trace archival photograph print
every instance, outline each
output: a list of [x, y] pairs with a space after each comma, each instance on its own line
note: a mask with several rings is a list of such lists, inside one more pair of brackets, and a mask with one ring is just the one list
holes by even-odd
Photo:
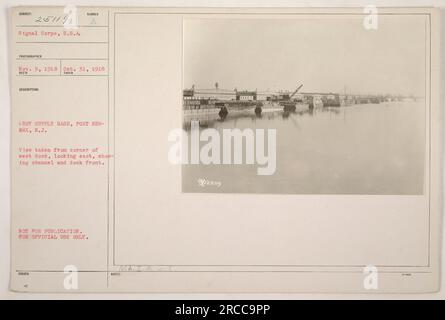
[[188, 18], [183, 21], [183, 49], [182, 138], [180, 152], [182, 168], [182, 192], [215, 193], [316, 194], [411, 195], [424, 194], [425, 175], [427, 160], [427, 136], [429, 53], [426, 15], [379, 15], [373, 19], [365, 14], [349, 15], [318, 15], [250, 16], [235, 18], [216, 17], [210, 19]]

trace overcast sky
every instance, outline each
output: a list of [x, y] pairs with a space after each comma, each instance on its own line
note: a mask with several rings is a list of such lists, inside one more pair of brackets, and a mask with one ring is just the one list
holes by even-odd
[[211, 88], [217, 81], [220, 88], [229, 89], [290, 90], [304, 83], [303, 92], [344, 92], [346, 86], [347, 93], [389, 93], [412, 94], [424, 97], [425, 87], [425, 52], [426, 48], [425, 33], [425, 16], [379, 16], [378, 30], [366, 30], [363, 26], [361, 16], [314, 17], [309, 17], [278, 19], [262, 18], [236, 19], [219, 18], [211, 19], [185, 19], [184, 24], [184, 87]]

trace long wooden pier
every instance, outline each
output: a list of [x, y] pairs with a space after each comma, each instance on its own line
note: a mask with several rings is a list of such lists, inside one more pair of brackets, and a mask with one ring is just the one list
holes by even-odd
[[377, 95], [326, 93], [312, 92], [298, 92], [302, 85], [301, 85], [293, 92], [286, 91], [274, 92], [260, 92], [256, 90], [252, 91], [246, 90], [240, 91], [236, 89], [232, 90], [222, 89], [217, 88], [211, 89], [187, 89], [183, 91], [183, 108], [187, 114], [193, 114], [198, 115], [202, 113], [217, 113], [221, 117], [225, 117], [230, 112], [247, 110], [251, 110], [260, 116], [264, 108], [281, 108], [285, 111], [291, 112], [306, 105], [309, 110], [322, 107], [338, 107], [362, 104], [378, 104], [383, 102], [402, 101], [408, 99], [415, 100], [419, 98], [415, 97], [410, 97], [398, 95]]

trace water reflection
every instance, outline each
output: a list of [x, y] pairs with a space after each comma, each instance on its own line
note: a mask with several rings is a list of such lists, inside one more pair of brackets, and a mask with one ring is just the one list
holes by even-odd
[[[292, 193], [299, 194], [423, 194], [423, 187], [425, 132], [425, 108], [423, 100], [417, 102], [390, 102], [378, 104], [366, 104], [343, 107], [331, 107], [300, 111], [271, 110], [260, 114], [253, 112], [229, 113], [222, 117], [217, 114], [199, 118], [201, 128], [214, 128], [219, 131], [230, 128], [277, 129], [277, 169], [274, 175], [265, 177], [256, 175], [256, 165], [183, 165], [183, 191], [188, 192]], [[203, 189], [196, 185], [196, 180], [203, 177], [223, 183], [217, 191], [210, 189]], [[185, 130], [190, 130], [190, 118], [184, 117], [183, 125]]]
[[[183, 121], [183, 128], [186, 130], [190, 130], [191, 125], [191, 121], [199, 121], [200, 127], [205, 128], [214, 127], [218, 122], [235, 121], [238, 119], [263, 119], [272, 120], [280, 117], [287, 120], [290, 116], [294, 117], [306, 115], [312, 116], [321, 113], [325, 113], [341, 114], [343, 108], [335, 107], [324, 107], [326, 108], [312, 109], [308, 109], [301, 111], [278, 110], [258, 112], [259, 111], [253, 109], [242, 112], [234, 112], [232, 113], [227, 111], [210, 113], [197, 116], [184, 116]], [[350, 108], [349, 106], [344, 108]]]

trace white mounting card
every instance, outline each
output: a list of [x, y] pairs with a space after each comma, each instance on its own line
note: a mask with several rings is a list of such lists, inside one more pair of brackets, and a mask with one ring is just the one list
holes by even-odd
[[11, 182], [12, 190], [12, 241], [11, 290], [27, 292], [433, 292], [439, 290], [441, 174], [439, 11], [432, 8], [260, 8], [165, 8], [69, 7], [15, 7], [10, 10], [10, 67], [12, 108]]

